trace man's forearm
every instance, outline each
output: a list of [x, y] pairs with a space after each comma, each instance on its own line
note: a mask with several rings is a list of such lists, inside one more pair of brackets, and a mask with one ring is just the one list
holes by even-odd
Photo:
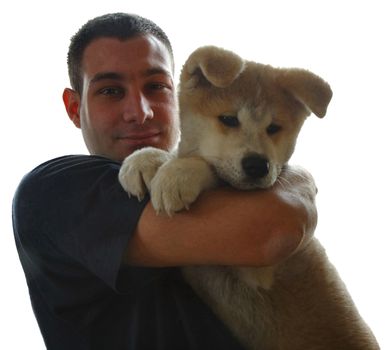
[[189, 211], [183, 211], [170, 218], [166, 216], [157, 216], [150, 204], [145, 209], [140, 219], [135, 233], [130, 242], [126, 252], [125, 261], [130, 264], [149, 266], [173, 266], [218, 264], [222, 265], [261, 266], [273, 265], [289, 256], [307, 236], [311, 235], [316, 225], [316, 209], [314, 204], [315, 188], [312, 181], [304, 174], [285, 174], [282, 180], [273, 189], [256, 191], [239, 191], [229, 188], [224, 188], [203, 193]]

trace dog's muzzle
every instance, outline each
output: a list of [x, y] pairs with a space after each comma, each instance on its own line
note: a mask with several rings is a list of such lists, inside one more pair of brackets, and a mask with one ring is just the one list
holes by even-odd
[[269, 161], [264, 157], [258, 154], [249, 154], [243, 158], [241, 162], [242, 168], [247, 177], [251, 179], [260, 179], [268, 175], [269, 174], [270, 166]]

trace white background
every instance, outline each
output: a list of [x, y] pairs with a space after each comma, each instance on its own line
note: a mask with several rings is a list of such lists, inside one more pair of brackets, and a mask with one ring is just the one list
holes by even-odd
[[44, 349], [43, 343], [30, 305], [27, 287], [14, 244], [11, 221], [11, 202], [14, 191], [23, 174], [39, 163], [60, 155], [85, 152], [80, 133], [68, 120], [61, 99], [62, 89], [69, 85], [66, 68], [66, 55], [70, 37], [87, 19], [109, 12], [132, 12], [153, 19], [168, 33], [174, 47], [178, 73], [181, 65], [191, 51], [204, 44], [218, 45], [234, 51], [245, 58], [277, 66], [306, 68], [320, 75], [332, 85], [334, 96], [326, 118], [321, 120], [311, 115], [303, 128], [293, 162], [304, 166], [312, 172], [318, 184], [319, 223], [316, 234], [325, 246], [331, 259], [339, 270], [361, 313], [373, 330], [381, 344], [386, 348], [386, 333], [383, 319], [386, 311], [385, 297], [386, 293], [384, 268], [386, 263], [385, 240], [385, 186], [386, 66], [385, 41], [386, 31], [386, 12], [380, 1], [341, 1], [337, 0], [309, 1], [203, 1], [199, 0], [185, 1], [114, 1], [14, 1], [0, 4], [1, 61], [0, 100], [1, 159], [0, 206], [0, 267], [1, 285], [0, 311], [0, 349]]

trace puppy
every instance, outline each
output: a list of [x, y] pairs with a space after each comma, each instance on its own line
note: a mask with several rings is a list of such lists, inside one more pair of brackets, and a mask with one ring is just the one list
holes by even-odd
[[[220, 180], [242, 190], [270, 187], [278, 180], [293, 152], [298, 134], [307, 116], [312, 113], [321, 118], [325, 115], [332, 93], [328, 84], [313, 73], [299, 69], [280, 69], [244, 60], [232, 52], [211, 46], [200, 48], [191, 54], [181, 72], [179, 97], [181, 125], [181, 140], [177, 152], [172, 154], [158, 149], [146, 148], [136, 151], [123, 162], [119, 176], [122, 186], [131, 194], [141, 198], [150, 190], [152, 203], [156, 211], [170, 214], [190, 206], [201, 192], [217, 185]], [[183, 272], [186, 279], [200, 296], [228, 326], [233, 333], [247, 349], [282, 350], [352, 350], [379, 349], [376, 340], [358, 313], [345, 287], [317, 239], [312, 237], [295, 254], [279, 265], [267, 268], [252, 268], [213, 266], [183, 267]]]

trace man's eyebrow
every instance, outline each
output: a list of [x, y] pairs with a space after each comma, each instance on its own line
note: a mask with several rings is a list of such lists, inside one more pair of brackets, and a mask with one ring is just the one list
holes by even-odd
[[95, 76], [91, 79], [90, 83], [96, 83], [103, 80], [116, 80], [120, 81], [124, 79], [123, 75], [115, 72], [102, 72], [95, 74]]
[[[107, 80], [111, 80], [122, 81], [126, 78], [123, 74], [116, 72], [99, 72], [92, 78], [90, 82], [91, 84], [96, 83], [100, 81]], [[161, 67], [155, 67], [144, 70], [141, 74], [141, 75], [145, 77], [149, 77], [155, 75], [160, 75], [158, 74], [164, 75], [170, 78], [172, 78], [172, 77], [171, 73], [167, 70]]]
[[145, 71], [143, 75], [146, 76], [158, 75], [159, 74], [165, 75], [171, 78], [172, 77], [171, 73], [167, 70], [163, 68], [159, 67], [153, 67], [155, 68], [150, 68]]

